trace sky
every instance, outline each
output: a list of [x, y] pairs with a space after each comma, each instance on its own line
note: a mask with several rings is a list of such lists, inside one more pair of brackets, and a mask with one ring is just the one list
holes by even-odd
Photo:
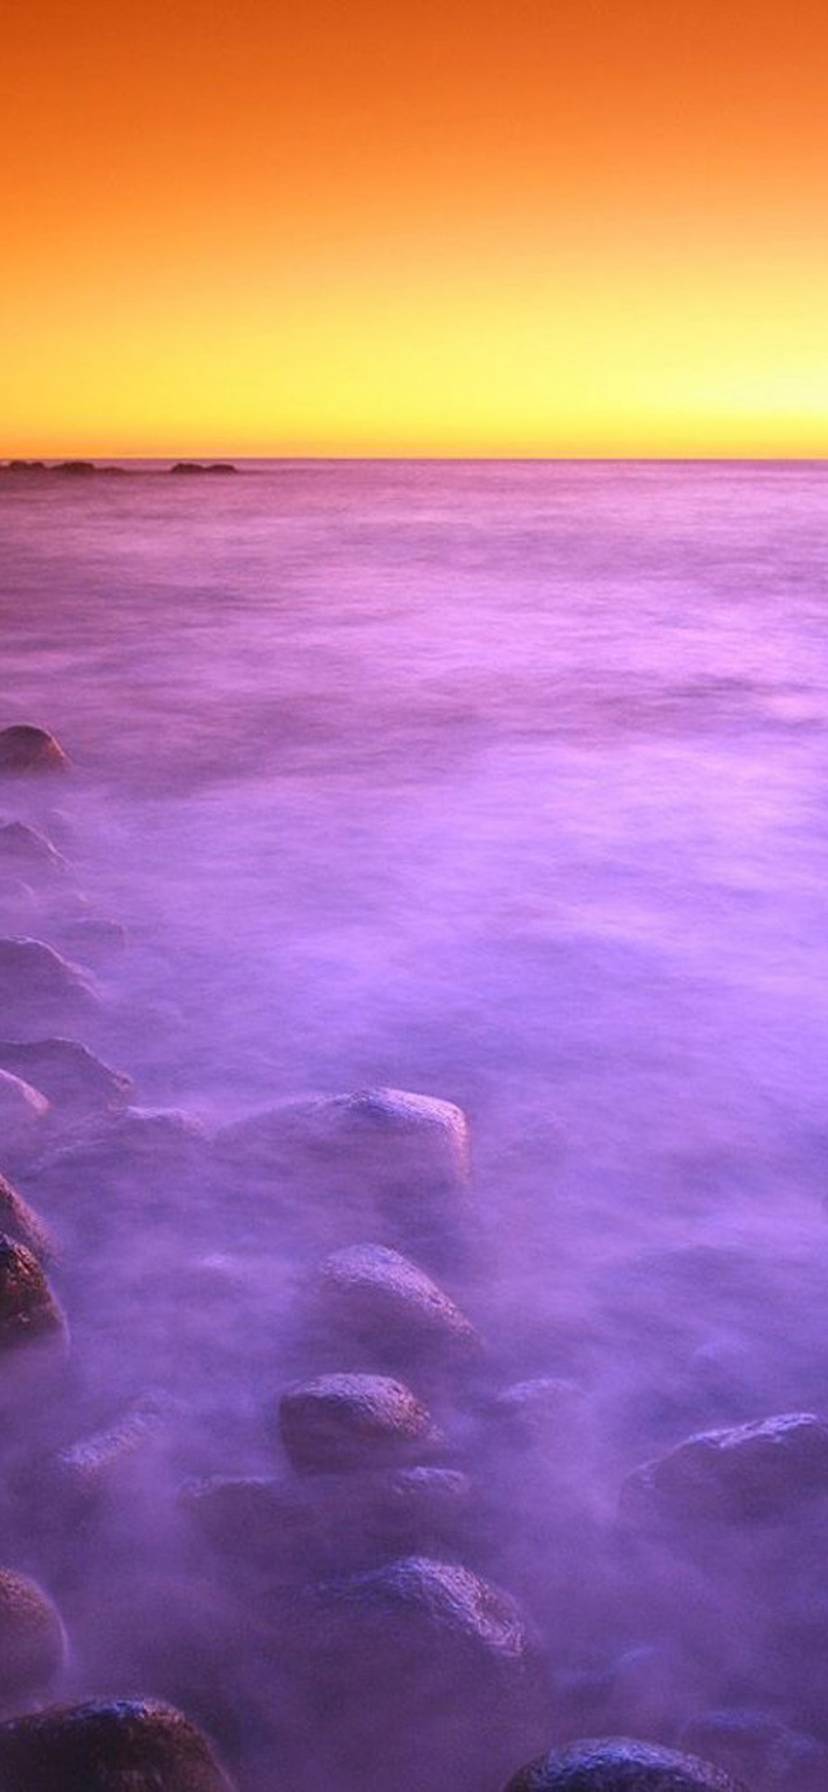
[[828, 15], [811, 0], [510, 0], [165, 0], [32, 0], [4, 12], [0, 65], [5, 150], [0, 161], [0, 454], [796, 455], [828, 454]]

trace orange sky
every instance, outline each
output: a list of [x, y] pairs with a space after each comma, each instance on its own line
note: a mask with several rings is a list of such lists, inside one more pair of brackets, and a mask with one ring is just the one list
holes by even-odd
[[4, 144], [0, 165], [1, 453], [828, 454], [828, 16], [811, 0], [680, 0], [349, 0], [32, 0], [5, 10], [0, 51]]

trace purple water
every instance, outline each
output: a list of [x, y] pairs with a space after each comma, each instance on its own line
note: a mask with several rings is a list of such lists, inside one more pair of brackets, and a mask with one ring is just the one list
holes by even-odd
[[[86, 481], [4, 475], [0, 489], [1, 726], [30, 720], [54, 730], [74, 760], [75, 776], [35, 805], [98, 913], [126, 923], [132, 946], [98, 971], [111, 1017], [93, 1045], [135, 1078], [139, 1106], [183, 1109], [209, 1128], [295, 1093], [389, 1085], [459, 1102], [472, 1120], [482, 1243], [475, 1269], [451, 1285], [493, 1344], [501, 1380], [561, 1373], [582, 1386], [588, 1429], [566, 1472], [601, 1539], [611, 1536], [620, 1482], [632, 1467], [692, 1431], [804, 1408], [826, 1415], [828, 876], [828, 480], [823, 463], [258, 463], [227, 479], [176, 480], [153, 469]], [[158, 1235], [152, 1219], [98, 1250], [94, 1300], [55, 1272], [74, 1332], [81, 1382], [102, 1412], [151, 1383], [200, 1410], [199, 1469], [263, 1473], [268, 1450], [253, 1421], [297, 1367], [278, 1355], [301, 1264], [290, 1248], [265, 1256], [256, 1225], [232, 1211], [177, 1225], [174, 1187]], [[585, 1566], [566, 1526], [555, 1546], [545, 1490], [482, 1564], [533, 1608], [561, 1683], [653, 1638], [618, 1614], [618, 1585]], [[710, 1664], [697, 1634], [685, 1636], [686, 1587], [677, 1583], [656, 1647], [680, 1652], [642, 1713], [639, 1681], [613, 1725], [673, 1737], [700, 1706], [757, 1703], [818, 1734], [821, 1680], [798, 1702], [789, 1689], [812, 1645], [791, 1644], [775, 1689], [771, 1642]], [[96, 1593], [76, 1601], [78, 1692], [102, 1683]], [[138, 1671], [107, 1628], [111, 1688]], [[146, 1646], [141, 1669], [168, 1695], [163, 1650]], [[184, 1263], [194, 1276], [185, 1299], [167, 1285]], [[18, 1178], [33, 1203], [49, 1206], [34, 1174]], [[578, 1729], [563, 1699], [555, 1735]], [[226, 1433], [204, 1443], [217, 1414]]]

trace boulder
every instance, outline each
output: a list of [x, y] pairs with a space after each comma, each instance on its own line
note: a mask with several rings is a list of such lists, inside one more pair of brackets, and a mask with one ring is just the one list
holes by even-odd
[[535, 1761], [512, 1777], [504, 1792], [747, 1792], [742, 1784], [711, 1763], [667, 1748], [624, 1738], [612, 1738], [574, 1742]]
[[45, 836], [30, 825], [17, 821], [0, 824], [0, 877], [24, 878], [37, 882], [63, 880], [69, 875], [68, 863]]
[[232, 1792], [231, 1785], [203, 1734], [178, 1711], [155, 1700], [118, 1699], [53, 1708], [0, 1726], [0, 1780], [4, 1792], [163, 1792]]
[[51, 1103], [57, 1115], [74, 1118], [87, 1114], [122, 1111], [129, 1103], [132, 1092], [131, 1079], [124, 1073], [110, 1069], [82, 1044], [72, 1039], [54, 1037], [30, 1041], [0, 1040], [0, 1068], [33, 1084]]
[[564, 1436], [569, 1441], [583, 1422], [584, 1397], [582, 1388], [573, 1380], [556, 1376], [537, 1376], [511, 1384], [493, 1397], [487, 1409], [487, 1417], [494, 1422], [507, 1441], [527, 1448], [554, 1449]]
[[0, 1568], [0, 1709], [5, 1713], [21, 1709], [21, 1705], [48, 1697], [64, 1665], [66, 1646], [65, 1632], [58, 1611], [48, 1596], [32, 1579], [9, 1568]]
[[57, 741], [48, 731], [32, 725], [14, 725], [0, 731], [0, 775], [9, 774], [50, 773], [68, 770], [69, 760]]
[[812, 1414], [793, 1413], [773, 1416], [763, 1420], [693, 1435], [662, 1456], [638, 1469], [626, 1480], [621, 1497], [622, 1521], [643, 1528], [692, 1526], [700, 1522], [729, 1522], [772, 1521], [795, 1514], [805, 1501], [828, 1494], [828, 1426]]
[[43, 1269], [29, 1248], [0, 1232], [0, 1353], [4, 1354], [37, 1345], [65, 1348], [68, 1336], [65, 1318], [52, 1292]]
[[332, 1473], [357, 1468], [368, 1469], [410, 1463], [438, 1441], [429, 1413], [407, 1386], [389, 1377], [367, 1374], [330, 1374], [297, 1384], [285, 1391], [279, 1403], [279, 1430], [284, 1447], [293, 1467], [301, 1473]]
[[373, 1360], [399, 1362], [407, 1359], [461, 1363], [478, 1356], [482, 1342], [471, 1323], [442, 1289], [424, 1271], [392, 1248], [370, 1243], [349, 1246], [329, 1255], [321, 1264], [311, 1291], [312, 1314], [323, 1336], [349, 1338], [356, 1347], [371, 1351]]
[[391, 1471], [313, 1476], [303, 1480], [217, 1476], [184, 1484], [179, 1502], [203, 1543], [237, 1569], [244, 1564], [276, 1574], [281, 1582], [310, 1580], [369, 1567], [398, 1556], [457, 1544], [470, 1499], [470, 1483], [462, 1473], [429, 1466]]
[[37, 1149], [50, 1113], [50, 1104], [41, 1092], [17, 1076], [0, 1068], [0, 1151], [6, 1161], [16, 1161], [32, 1154]]
[[65, 959], [50, 946], [35, 938], [0, 938], [0, 1007], [5, 1023], [16, 1031], [29, 1033], [72, 1018], [84, 1018], [96, 1010], [97, 1000], [93, 985], [78, 966]]
[[214, 1143], [220, 1161], [272, 1191], [289, 1195], [309, 1226], [338, 1235], [346, 1243], [358, 1223], [384, 1243], [427, 1250], [452, 1245], [471, 1217], [468, 1123], [461, 1110], [449, 1102], [393, 1089], [372, 1089], [345, 1095], [319, 1096], [290, 1101], [222, 1129]]
[[49, 1263], [56, 1255], [55, 1244], [47, 1226], [4, 1177], [0, 1174], [0, 1231], [23, 1243], [42, 1263]]

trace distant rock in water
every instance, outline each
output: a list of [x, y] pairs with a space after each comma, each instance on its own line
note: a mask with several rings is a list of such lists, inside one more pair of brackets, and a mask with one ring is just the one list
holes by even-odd
[[30, 1249], [0, 1232], [0, 1354], [38, 1344], [65, 1346], [68, 1336], [65, 1318], [52, 1292], [43, 1269]]
[[8, 727], [0, 731], [0, 775], [14, 774], [47, 773], [68, 770], [69, 760], [53, 735], [45, 730], [33, 725], [20, 724]]
[[71, 460], [64, 462], [58, 463], [50, 470], [65, 475], [86, 477], [95, 473], [99, 470], [93, 462], [82, 460]]
[[5, 1022], [17, 1032], [42, 1031], [44, 1026], [79, 1017], [88, 1016], [98, 1006], [94, 987], [81, 970], [42, 941], [31, 939], [0, 938], [0, 1011]]
[[452, 1300], [425, 1272], [396, 1251], [380, 1245], [360, 1243], [333, 1253], [321, 1263], [311, 1294], [313, 1314], [324, 1330], [345, 1335], [383, 1360], [411, 1357], [464, 1360], [479, 1353], [482, 1347], [478, 1333]]
[[437, 1440], [429, 1413], [406, 1385], [385, 1376], [332, 1374], [298, 1384], [284, 1392], [279, 1405], [279, 1427], [284, 1447], [294, 1467], [301, 1473], [335, 1473], [342, 1470], [378, 1468], [412, 1461]]
[[0, 1710], [4, 1714], [19, 1712], [21, 1707], [49, 1696], [64, 1665], [66, 1646], [65, 1632], [58, 1611], [47, 1595], [32, 1579], [9, 1568], [0, 1568]]
[[15, 1162], [37, 1150], [42, 1141], [42, 1135], [50, 1114], [50, 1104], [43, 1094], [17, 1076], [0, 1069], [0, 1146], [8, 1159]]
[[232, 1792], [232, 1787], [204, 1735], [177, 1710], [155, 1700], [117, 1699], [53, 1708], [0, 1725], [0, 1782], [4, 1792], [162, 1792]]
[[783, 1414], [739, 1426], [694, 1435], [629, 1476], [622, 1491], [621, 1514], [623, 1521], [646, 1528], [657, 1525], [679, 1528], [705, 1521], [769, 1521], [795, 1512], [805, 1499], [828, 1495], [828, 1426], [813, 1414]]
[[15, 474], [24, 473], [33, 473], [47, 471], [46, 463], [41, 460], [12, 459], [1, 470]]
[[178, 462], [170, 467], [170, 472], [175, 475], [202, 475], [238, 473], [238, 468], [231, 463], [221, 462], [212, 463]]
[[742, 1783], [712, 1764], [668, 1748], [624, 1738], [577, 1741], [534, 1762], [514, 1775], [504, 1792], [748, 1792]]
[[132, 1093], [132, 1081], [126, 1074], [110, 1069], [82, 1044], [71, 1039], [57, 1037], [30, 1041], [0, 1040], [0, 1069], [29, 1082], [46, 1097], [59, 1115], [74, 1118], [93, 1113], [119, 1112], [129, 1105]]

